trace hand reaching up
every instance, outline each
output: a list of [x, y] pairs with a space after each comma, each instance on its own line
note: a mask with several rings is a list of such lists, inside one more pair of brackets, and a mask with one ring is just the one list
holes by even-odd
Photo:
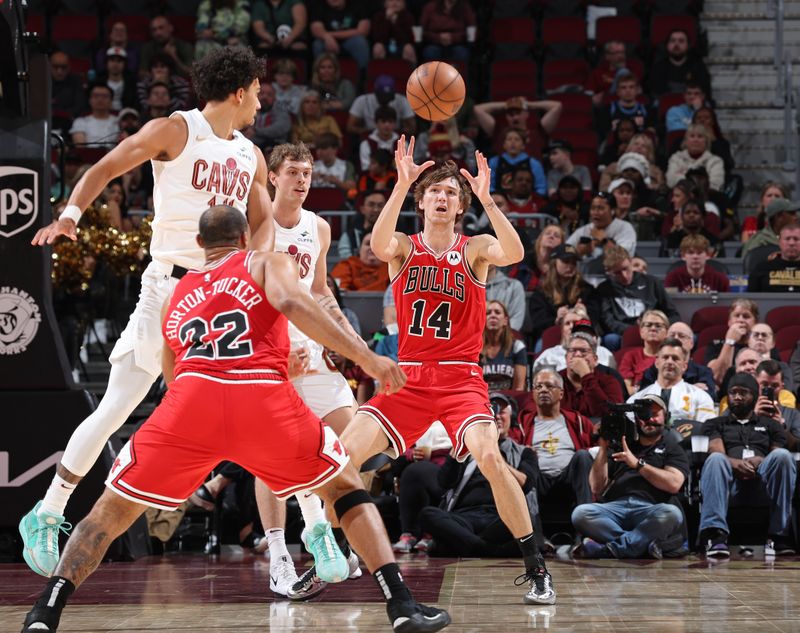
[[487, 159], [480, 151], [476, 150], [475, 155], [478, 169], [477, 174], [474, 178], [467, 170], [462, 168], [460, 172], [464, 178], [468, 181], [474, 193], [478, 199], [483, 204], [490, 200], [491, 170], [488, 165]]
[[422, 172], [435, 164], [434, 161], [429, 160], [420, 165], [415, 164], [413, 157], [413, 153], [415, 142], [415, 137], [411, 136], [407, 149], [406, 144], [405, 135], [401, 135], [397, 142], [395, 153], [395, 161], [398, 177], [397, 181], [398, 185], [409, 186], [417, 179]]

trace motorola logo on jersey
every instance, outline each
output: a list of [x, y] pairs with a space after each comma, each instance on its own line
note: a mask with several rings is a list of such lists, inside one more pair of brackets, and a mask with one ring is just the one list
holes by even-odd
[[207, 162], [204, 158], [196, 160], [192, 170], [192, 185], [195, 189], [208, 192], [221, 197], [230, 199], [235, 198], [241, 202], [247, 198], [251, 179], [250, 173], [239, 168], [235, 158], [229, 156], [226, 160], [224, 165], [216, 161]]
[[300, 251], [296, 245], [292, 244], [288, 246], [288, 247], [286, 252], [295, 259], [299, 266], [300, 270], [300, 278], [303, 279], [309, 274], [312, 259], [310, 253]]
[[38, 175], [36, 171], [17, 166], [0, 167], [0, 236], [9, 237], [21, 232], [33, 224], [37, 216], [38, 206]]
[[454, 298], [458, 301], [464, 301], [466, 276], [460, 271], [453, 271], [449, 268], [441, 268], [437, 266], [411, 266], [408, 270], [405, 285], [403, 289], [403, 294], [418, 292], [426, 292], [442, 294]]
[[461, 261], [461, 254], [457, 251], [450, 251], [447, 255], [447, 262], [452, 265], [458, 265]]

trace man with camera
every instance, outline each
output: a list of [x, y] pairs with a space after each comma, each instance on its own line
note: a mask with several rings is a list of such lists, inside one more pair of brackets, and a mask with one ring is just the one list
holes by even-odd
[[[574, 554], [589, 558], [639, 558], [647, 555], [659, 559], [679, 550], [683, 543], [682, 529], [684, 518], [681, 508], [670, 503], [670, 498], [680, 491], [689, 472], [688, 457], [676, 438], [664, 429], [667, 406], [659, 395], [648, 394], [632, 405], [617, 406], [615, 411], [603, 417], [600, 429], [599, 450], [589, 475], [591, 491], [600, 502], [580, 505], [573, 511], [572, 522], [578, 532], [586, 536]], [[624, 411], [634, 411], [635, 421], [631, 420]]]
[[703, 500], [700, 519], [700, 542], [709, 558], [727, 558], [730, 554], [727, 543], [728, 533], [727, 513], [730, 502], [755, 506], [768, 499], [770, 515], [765, 555], [795, 554], [790, 535], [792, 503], [796, 479], [796, 469], [792, 455], [785, 449], [786, 439], [781, 423], [765, 414], [765, 406], [774, 405], [766, 396], [761, 395], [758, 383], [751, 374], [737, 372], [728, 383], [729, 409], [725, 415], [711, 419], [704, 424], [703, 432], [709, 437], [709, 455], [702, 469], [700, 487]]

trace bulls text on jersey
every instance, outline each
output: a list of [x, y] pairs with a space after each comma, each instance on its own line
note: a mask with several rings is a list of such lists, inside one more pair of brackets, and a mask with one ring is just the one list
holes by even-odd
[[449, 268], [430, 265], [421, 266], [413, 265], [408, 268], [402, 294], [421, 293], [432, 293], [443, 294], [463, 303], [465, 294], [465, 275], [459, 271], [454, 271]]

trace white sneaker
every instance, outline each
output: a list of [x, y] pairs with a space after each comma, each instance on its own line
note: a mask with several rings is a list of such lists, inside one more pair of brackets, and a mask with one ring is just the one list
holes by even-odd
[[293, 584], [297, 582], [298, 578], [293, 562], [290, 557], [285, 555], [270, 561], [270, 580], [269, 587], [272, 592], [283, 596], [287, 596]]
[[360, 561], [358, 555], [351, 549], [349, 557], [348, 556], [349, 574], [348, 579], [356, 579], [362, 577], [362, 571], [360, 567]]

